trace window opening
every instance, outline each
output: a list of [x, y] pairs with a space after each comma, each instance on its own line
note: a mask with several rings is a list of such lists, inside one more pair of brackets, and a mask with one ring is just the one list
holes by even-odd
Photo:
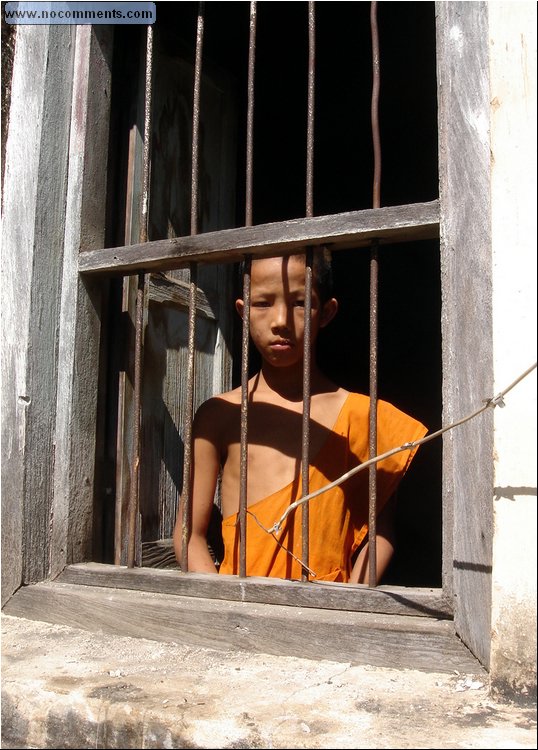
[[[252, 187], [253, 179], [253, 159], [254, 55], [256, 39], [256, 3], [250, 3], [250, 32], [248, 70], [248, 101], [246, 169], [246, 196], [245, 227], [253, 227]], [[307, 203], [305, 217], [313, 218], [314, 87], [315, 50], [314, 45], [315, 30], [314, 15], [314, 3], [308, 3], [308, 19], [309, 41], [307, 101]], [[189, 315], [188, 394], [185, 408], [184, 443], [185, 447], [183, 476], [188, 477], [190, 473], [190, 443], [189, 426], [191, 421], [188, 415], [192, 415], [192, 389], [194, 385], [194, 334], [197, 290], [196, 277], [196, 262], [189, 261], [190, 276], [189, 293]], [[370, 385], [371, 397], [377, 398], [377, 316], [377, 272], [378, 256], [377, 242], [372, 242], [370, 277], [370, 338], [372, 342], [370, 354]], [[199, 116], [199, 87], [197, 97], [195, 84], [193, 111], [191, 227], [191, 235], [198, 234], [197, 220], [198, 194], [198, 170], [197, 159]], [[304, 382], [305, 398], [303, 441], [303, 466], [308, 467], [308, 439], [309, 375], [305, 372]], [[200, 12], [197, 36], [195, 69], [201, 74], [201, 57], [203, 16]], [[243, 374], [249, 375], [248, 343], [243, 335], [242, 348], [242, 386], [244, 378]], [[370, 528], [375, 530], [375, 481], [370, 492]], [[374, 188], [374, 208], [380, 208], [379, 191], [379, 172], [380, 156], [376, 162], [377, 188]], [[242, 442], [247, 443], [246, 412], [244, 428], [242, 410]], [[241, 514], [246, 516], [246, 496], [242, 490]], [[246, 459], [242, 471], [241, 486], [246, 485]], [[304, 504], [303, 522], [308, 524], [308, 504]], [[304, 494], [308, 494], [308, 477], [302, 477]], [[308, 544], [303, 550], [304, 563], [308, 566]], [[375, 26], [375, 3], [372, 3], [372, 32]], [[248, 271], [245, 275], [245, 284], [249, 285], [250, 277]], [[372, 100], [372, 123], [374, 127], [374, 100]], [[373, 53], [374, 69], [376, 64], [375, 49]], [[370, 445], [371, 455], [375, 455], [375, 449]], [[375, 418], [371, 429], [375, 435]], [[186, 566], [186, 553], [181, 562]], [[245, 543], [243, 536], [241, 546], [244, 551]], [[253, 256], [246, 252], [247, 259]], [[136, 459], [132, 466], [139, 465]], [[244, 293], [248, 298], [248, 288]], [[189, 527], [187, 517], [185, 527]]]

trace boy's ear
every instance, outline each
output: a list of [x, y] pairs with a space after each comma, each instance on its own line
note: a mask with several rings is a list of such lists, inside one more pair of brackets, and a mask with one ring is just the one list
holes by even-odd
[[320, 327], [325, 327], [330, 323], [337, 313], [338, 309], [338, 302], [335, 298], [331, 298], [324, 304], [321, 311], [320, 320]]
[[236, 299], [235, 305], [237, 313], [238, 313], [242, 320], [243, 316], [244, 306], [244, 304], [243, 300], [239, 298], [240, 299]]

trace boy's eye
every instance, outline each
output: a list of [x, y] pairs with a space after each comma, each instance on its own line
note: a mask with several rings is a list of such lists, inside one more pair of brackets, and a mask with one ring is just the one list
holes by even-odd
[[304, 307], [305, 303], [305, 301], [301, 299], [297, 299], [299, 300], [295, 300], [294, 305], [297, 307]]
[[269, 307], [269, 303], [268, 301], [260, 300], [256, 300], [251, 303], [252, 308], [253, 307]]

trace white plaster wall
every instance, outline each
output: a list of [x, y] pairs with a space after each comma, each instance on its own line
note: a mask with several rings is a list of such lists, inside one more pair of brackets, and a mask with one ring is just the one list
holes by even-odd
[[[496, 394], [505, 388], [536, 361], [536, 84], [536, 26], [537, 4], [533, 2], [493, 2], [488, 3], [490, 39], [491, 107], [494, 371]], [[536, 688], [536, 527], [536, 374], [536, 369], [507, 394], [504, 408], [495, 408], [495, 472], [491, 674], [493, 683], [502, 689], [513, 689], [523, 694]]]

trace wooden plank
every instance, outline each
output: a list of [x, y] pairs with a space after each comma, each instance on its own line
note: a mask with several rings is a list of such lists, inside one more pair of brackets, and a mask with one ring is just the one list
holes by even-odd
[[[118, 387], [117, 435], [114, 449], [116, 470], [115, 483], [114, 559], [116, 564], [126, 564], [130, 533], [129, 510], [131, 495], [132, 462], [134, 457], [134, 411], [136, 302], [138, 289], [138, 276], [123, 278], [120, 331], [115, 347], [120, 353], [118, 361], [119, 380]], [[126, 157], [127, 170], [125, 192], [124, 244], [139, 242], [140, 229], [141, 195], [143, 180], [143, 141], [146, 53], [146, 34], [140, 34], [137, 46], [137, 66], [131, 61], [131, 80], [127, 99], [130, 112], [128, 145]], [[135, 560], [139, 563], [140, 547], [140, 525], [137, 521], [135, 533]], [[115, 40], [114, 54], [123, 55], [123, 47]], [[143, 318], [145, 331], [147, 319], [147, 295], [145, 295], [145, 306]], [[121, 163], [122, 155], [120, 151], [115, 156]], [[118, 75], [119, 86], [124, 84], [122, 77]]]
[[[489, 117], [490, 113], [488, 2], [456, 3], [441, 2], [436, 4], [439, 93], [441, 231], [443, 384], [443, 425], [472, 411], [493, 391], [493, 362], [491, 268], [491, 222]], [[447, 435], [443, 439], [444, 556], [444, 587], [448, 596], [454, 586], [455, 622], [459, 634], [483, 663], [488, 665], [491, 641], [491, 588], [493, 521], [492, 489], [494, 484], [493, 410]]]
[[242, 259], [246, 253], [261, 257], [286, 253], [309, 244], [326, 244], [334, 250], [367, 245], [374, 239], [379, 239], [381, 244], [438, 238], [439, 205], [437, 201], [424, 203], [364, 210], [319, 217], [305, 218], [276, 223], [208, 232], [194, 236], [186, 236], [121, 247], [82, 251], [79, 258], [79, 269], [81, 273], [115, 273], [128, 274], [143, 270], [168, 270], [181, 267], [192, 261], [215, 262], [235, 262]]
[[479, 664], [456, 636], [452, 621], [412, 617], [351, 612], [332, 612], [317, 609], [242, 602], [228, 602], [144, 592], [74, 585], [58, 582], [44, 582], [20, 589], [5, 606], [4, 612], [9, 615], [118, 635], [182, 643], [226, 651], [239, 649], [256, 652], [395, 668], [445, 672], [484, 672]]
[[[188, 310], [189, 304], [190, 287], [188, 283], [180, 279], [174, 279], [161, 274], [152, 273], [149, 278], [148, 287], [148, 294], [150, 302], [155, 302], [159, 304], [172, 304], [182, 308]], [[197, 288], [196, 313], [202, 317], [215, 321], [216, 317], [214, 310], [218, 303], [214, 299], [212, 304], [206, 293], [202, 290]]]
[[10, 112], [10, 127], [6, 148], [5, 192], [3, 199], [2, 246], [3, 250], [2, 275], [2, 292], [3, 308], [2, 319], [3, 355], [1, 361], [2, 383], [2, 561], [1, 570], [3, 603], [21, 584], [23, 579], [23, 520], [26, 455], [25, 442], [26, 414], [31, 400], [27, 385], [29, 324], [35, 220], [36, 187], [39, 158], [40, 123], [43, 100], [41, 89], [46, 70], [46, 64], [48, 35], [43, 27], [21, 26], [18, 32], [12, 84], [12, 102]]
[[63, 242], [66, 218], [65, 197], [70, 126], [74, 26], [22, 26], [18, 27], [14, 64], [9, 133], [7, 141], [2, 234], [2, 459], [2, 596], [8, 596], [24, 581], [40, 580], [48, 574], [50, 554], [49, 527], [54, 476], [55, 448], [56, 379], [58, 372], [58, 316], [62, 283]]
[[121, 567], [94, 563], [83, 563], [67, 567], [57, 579], [62, 582], [164, 593], [168, 595], [196, 597], [235, 601], [252, 602], [352, 611], [358, 611], [447, 619], [451, 618], [450, 603], [444, 598], [441, 589], [414, 589], [402, 587], [380, 587], [373, 590], [361, 585], [324, 582], [312, 583], [265, 578], [240, 579], [230, 575], [207, 575], [192, 573], [184, 574], [178, 570]]
[[[61, 304], [58, 327], [58, 375], [55, 432], [54, 491], [51, 514], [46, 519], [46, 532], [51, 534], [50, 571], [54, 576], [69, 562], [76, 562], [92, 557], [95, 489], [95, 469], [100, 321], [102, 284], [82, 278], [77, 274], [76, 262], [80, 247], [100, 247], [104, 240], [106, 181], [108, 146], [110, 74], [113, 30], [110, 26], [75, 26], [76, 34], [72, 117], [69, 147], [69, 168], [67, 188]], [[35, 525], [34, 513], [28, 512], [29, 523]]]

